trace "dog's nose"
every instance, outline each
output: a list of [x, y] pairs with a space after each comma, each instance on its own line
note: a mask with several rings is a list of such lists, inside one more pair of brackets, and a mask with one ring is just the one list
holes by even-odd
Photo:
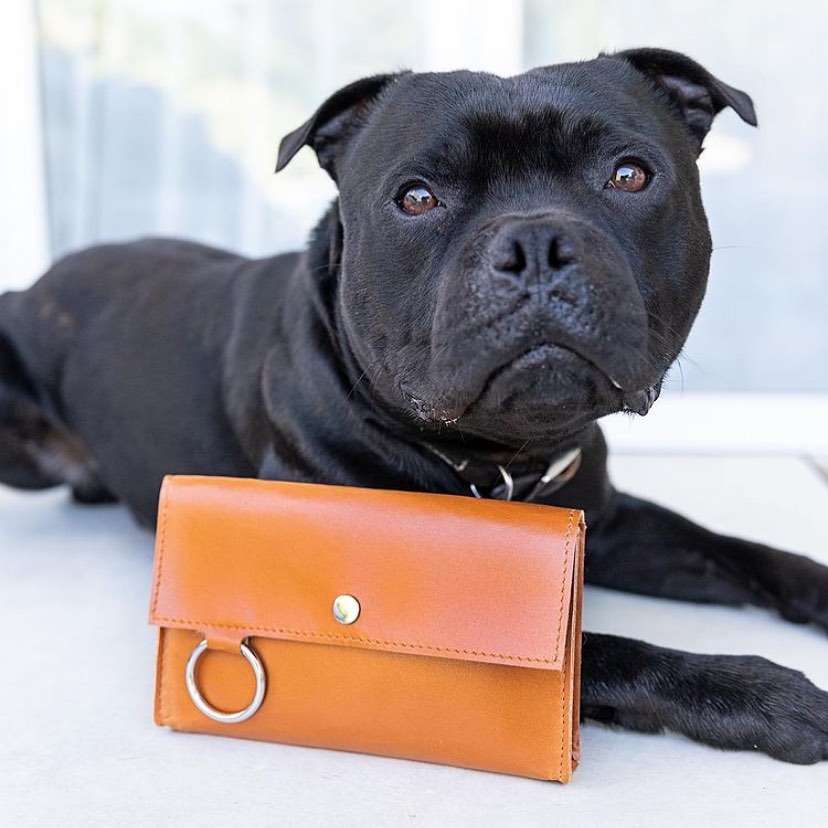
[[549, 220], [515, 220], [501, 226], [495, 239], [492, 252], [492, 265], [496, 271], [530, 279], [534, 276], [542, 281], [545, 275], [551, 275], [577, 262], [577, 252], [569, 232], [557, 223]]

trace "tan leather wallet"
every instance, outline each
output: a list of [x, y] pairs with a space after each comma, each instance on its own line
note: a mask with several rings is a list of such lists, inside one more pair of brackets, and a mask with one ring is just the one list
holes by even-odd
[[150, 619], [159, 629], [155, 723], [177, 729], [423, 760], [566, 782], [577, 764], [584, 523], [581, 511], [463, 497], [230, 478], [172, 476], [165, 479], [161, 496]]

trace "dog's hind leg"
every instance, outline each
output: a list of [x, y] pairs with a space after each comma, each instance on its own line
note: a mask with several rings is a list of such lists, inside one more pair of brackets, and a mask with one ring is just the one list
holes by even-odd
[[88, 503], [105, 502], [115, 500], [99, 480], [94, 461], [80, 440], [46, 411], [36, 385], [27, 374], [21, 361], [10, 340], [0, 333], [0, 482], [20, 489], [43, 489], [65, 484], [69, 485], [76, 501]]

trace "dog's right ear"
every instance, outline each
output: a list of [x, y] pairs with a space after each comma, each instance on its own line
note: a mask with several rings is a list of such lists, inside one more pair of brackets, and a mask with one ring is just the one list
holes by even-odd
[[726, 107], [732, 108], [742, 120], [753, 126], [757, 126], [757, 119], [752, 100], [746, 93], [727, 84], [715, 77], [702, 66], [684, 54], [667, 50], [651, 48], [627, 49], [609, 56], [614, 59], [623, 59], [651, 80], [664, 98], [682, 118], [686, 126], [695, 139], [699, 149], [717, 114]]
[[356, 81], [336, 92], [323, 103], [309, 120], [283, 138], [280, 144], [276, 168], [276, 172], [282, 170], [303, 146], [311, 146], [316, 153], [321, 167], [326, 170], [333, 180], [337, 181], [336, 162], [348, 140], [362, 125], [372, 103], [384, 88], [404, 73], [376, 75]]

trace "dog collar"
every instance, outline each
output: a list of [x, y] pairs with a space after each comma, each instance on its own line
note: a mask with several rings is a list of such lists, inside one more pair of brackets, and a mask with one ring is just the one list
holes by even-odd
[[[460, 461], [455, 461], [430, 444], [428, 448], [437, 456], [453, 468], [456, 473], [465, 481], [474, 497], [507, 500], [533, 501], [541, 496], [553, 493], [572, 479], [580, 467], [582, 457], [581, 448], [574, 448], [552, 459], [542, 473], [528, 473], [513, 475], [506, 466], [500, 464], [482, 463], [467, 458]], [[488, 488], [479, 481], [484, 478], [491, 480], [493, 475], [492, 464], [500, 478], [499, 482]]]

